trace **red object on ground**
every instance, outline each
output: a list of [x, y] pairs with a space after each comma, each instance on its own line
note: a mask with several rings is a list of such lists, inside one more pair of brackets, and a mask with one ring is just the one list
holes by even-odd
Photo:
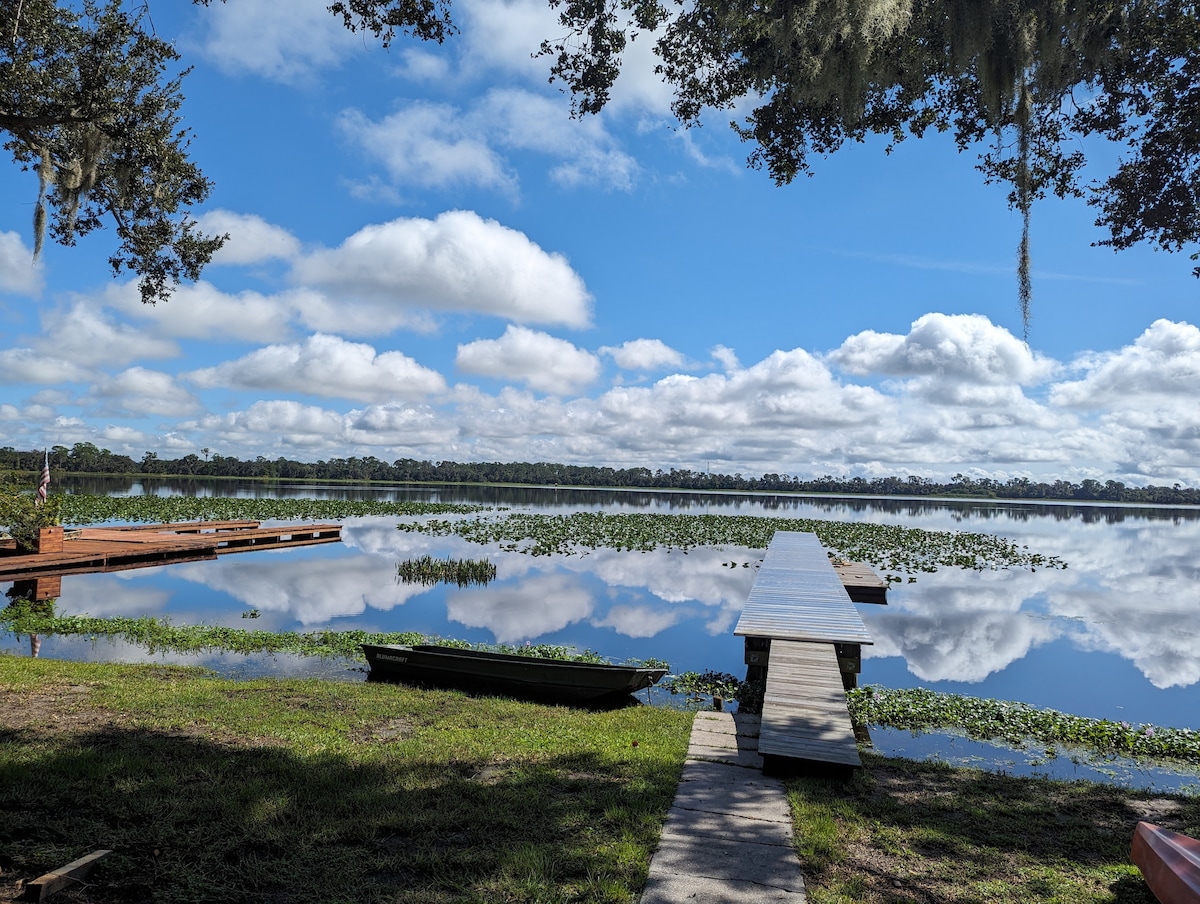
[[1131, 853], [1132, 860], [1137, 865], [1151, 890], [1162, 904], [1200, 904], [1200, 841], [1147, 822], [1138, 822], [1133, 839]]

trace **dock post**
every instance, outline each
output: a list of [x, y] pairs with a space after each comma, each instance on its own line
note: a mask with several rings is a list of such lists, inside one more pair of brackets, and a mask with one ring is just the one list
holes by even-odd
[[36, 552], [40, 554], [49, 553], [63, 553], [64, 529], [60, 526], [39, 528], [38, 544]]

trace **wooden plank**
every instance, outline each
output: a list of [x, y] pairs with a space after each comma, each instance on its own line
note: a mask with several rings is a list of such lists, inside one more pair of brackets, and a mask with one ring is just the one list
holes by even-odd
[[83, 528], [77, 540], [69, 541], [73, 544], [84, 541], [104, 541], [121, 544], [172, 544], [173, 548], [200, 547], [211, 545], [213, 541], [212, 536], [200, 535], [189, 536], [148, 531], [130, 531], [119, 528]]
[[772, 643], [760, 729], [759, 751], [763, 755], [855, 766], [861, 765], [834, 648], [831, 644], [787, 641], [775, 639]]
[[262, 522], [255, 520], [230, 520], [226, 521], [200, 521], [151, 524], [123, 525], [113, 529], [127, 531], [151, 531], [185, 533], [246, 529], [258, 528]]
[[777, 531], [772, 539], [734, 632], [738, 636], [781, 638], [785, 640], [872, 644], [871, 636], [830, 562], [827, 554], [814, 534]]
[[216, 555], [221, 555], [259, 551], [297, 546], [317, 545], [327, 543], [337, 543], [341, 541], [340, 535], [310, 537], [304, 536], [270, 542], [266, 541], [222, 546], [215, 549]]
[[112, 852], [108, 850], [98, 850], [42, 876], [27, 886], [25, 896], [27, 900], [41, 901], [71, 883], [81, 881], [94, 867], [98, 861]]
[[324, 523], [286, 526], [264, 527], [234, 531], [206, 537], [207, 542], [215, 540], [218, 544], [273, 537], [319, 535], [326, 534], [340, 534], [343, 525], [335, 523]]
[[889, 586], [888, 582], [879, 577], [869, 566], [863, 563], [848, 562], [840, 560], [833, 560], [832, 565], [853, 603], [887, 604], [886, 596]]
[[254, 545], [298, 545], [340, 539], [341, 524], [314, 524], [301, 526], [266, 528], [235, 531], [214, 536], [218, 554], [234, 547]]
[[[83, 528], [78, 531], [78, 536], [65, 541], [63, 553], [0, 556], [0, 581], [30, 580], [44, 576], [93, 572], [106, 572], [178, 562], [212, 559], [221, 554], [267, 548], [310, 545], [340, 542], [342, 525], [337, 522], [289, 526], [241, 528], [236, 526], [192, 534], [163, 533], [152, 530], [134, 530], [123, 528]], [[202, 522], [211, 525], [236, 525], [240, 522]]]
[[191, 563], [218, 559], [216, 553], [209, 549], [188, 551], [186, 554], [156, 553], [142, 554], [135, 557], [113, 557], [101, 561], [87, 560], [72, 564], [54, 566], [50, 573], [36, 571], [21, 573], [0, 572], [0, 580], [47, 580], [49, 576], [60, 577], [84, 574], [106, 573], [175, 564]]

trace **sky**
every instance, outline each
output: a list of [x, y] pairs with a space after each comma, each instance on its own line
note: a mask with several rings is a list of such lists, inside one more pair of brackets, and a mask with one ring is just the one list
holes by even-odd
[[[315, 460], [355, 456], [466, 461], [541, 461], [747, 474], [1027, 478], [1200, 485], [1200, 289], [1187, 254], [1099, 248], [1094, 210], [1081, 201], [1043, 200], [1032, 211], [1033, 316], [1025, 343], [1015, 279], [1020, 217], [1007, 208], [1003, 187], [984, 185], [971, 151], [962, 154], [944, 137], [855, 144], [813, 164], [814, 175], [782, 188], [745, 163], [750, 150], [727, 125], [739, 111], [709, 111], [700, 129], [679, 129], [645, 41], [634, 42], [610, 104], [601, 115], [575, 120], [537, 45], [562, 31], [545, 0], [462, 0], [452, 8], [459, 32], [439, 46], [399, 37], [390, 49], [343, 29], [321, 0], [290, 0], [285, 16], [270, 0], [232, 0], [209, 7], [151, 2], [154, 27], [194, 69], [184, 80], [183, 122], [192, 132], [191, 153], [215, 187], [197, 217], [207, 230], [231, 236], [197, 283], [181, 286], [168, 302], [143, 306], [135, 283], [107, 268], [115, 237], [106, 231], [32, 258], [36, 178], [11, 164], [0, 171], [0, 445], [26, 449], [86, 442], [134, 457], [201, 454]], [[1081, 141], [1100, 176], [1119, 149]]]

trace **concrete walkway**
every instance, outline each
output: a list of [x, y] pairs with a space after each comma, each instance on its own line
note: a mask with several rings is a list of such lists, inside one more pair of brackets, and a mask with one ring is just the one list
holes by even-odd
[[696, 717], [690, 739], [687, 762], [658, 847], [652, 859], [641, 904], [755, 904], [766, 902], [801, 904], [806, 901], [800, 865], [792, 845], [792, 821], [782, 780], [762, 775], [762, 759], [757, 752], [758, 716], [701, 711]]

